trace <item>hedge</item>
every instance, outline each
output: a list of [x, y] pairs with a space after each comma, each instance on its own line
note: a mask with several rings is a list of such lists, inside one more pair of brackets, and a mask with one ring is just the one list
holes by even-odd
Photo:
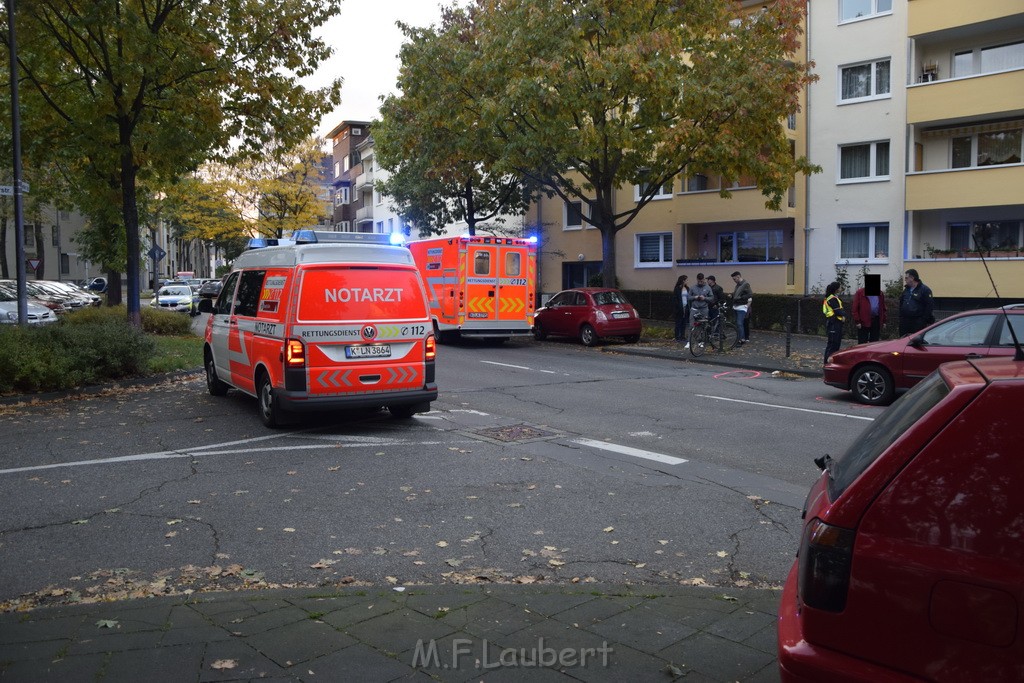
[[[754, 329], [785, 331], [788, 317], [792, 333], [825, 336], [825, 319], [821, 309], [822, 298], [814, 297], [755, 293], [750, 325]], [[637, 310], [642, 318], [669, 321], [673, 320], [675, 307], [671, 291], [623, 290], [624, 294]], [[882, 338], [898, 338], [898, 320], [899, 300], [886, 298], [888, 320], [881, 333]], [[847, 316], [843, 337], [857, 338], [856, 329], [851, 316]], [[853, 301], [851, 296], [844, 304], [849, 305]]]

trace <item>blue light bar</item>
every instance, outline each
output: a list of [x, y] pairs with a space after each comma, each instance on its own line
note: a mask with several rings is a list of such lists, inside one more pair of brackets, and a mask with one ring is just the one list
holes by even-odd
[[389, 240], [390, 244], [399, 246], [404, 245], [405, 241], [404, 235], [399, 232], [391, 232]]

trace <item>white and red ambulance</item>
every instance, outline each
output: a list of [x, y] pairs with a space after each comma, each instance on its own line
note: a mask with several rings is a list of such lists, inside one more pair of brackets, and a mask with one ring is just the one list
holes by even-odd
[[439, 336], [497, 338], [531, 335], [535, 310], [536, 272], [536, 239], [467, 235], [459, 237], [441, 237], [411, 242], [409, 246], [427, 288], [431, 318]]
[[252, 240], [249, 248], [236, 259], [217, 300], [201, 300], [200, 311], [210, 313], [205, 334], [204, 361], [209, 392], [218, 397], [232, 388], [257, 397], [259, 416], [268, 427], [279, 426], [291, 413], [352, 408], [385, 407], [396, 417], [405, 418], [428, 410], [438, 393], [435, 378], [435, 339], [421, 279], [408, 248], [390, 244], [388, 235], [304, 230], [295, 232], [291, 240]]

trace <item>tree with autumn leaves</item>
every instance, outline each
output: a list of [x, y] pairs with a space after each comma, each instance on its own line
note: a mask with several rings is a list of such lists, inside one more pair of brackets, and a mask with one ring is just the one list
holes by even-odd
[[[796, 60], [806, 3], [796, 0], [775, 0], [747, 8], [728, 0], [635, 0], [626, 7], [616, 0], [475, 0], [466, 7], [449, 9], [440, 28], [418, 32], [413, 39], [439, 49], [402, 50], [403, 68], [423, 79], [415, 89], [435, 96], [401, 93], [398, 105], [382, 112], [384, 127], [419, 126], [420, 145], [405, 148], [406, 158], [428, 158], [440, 174], [471, 162], [495, 176], [514, 175], [565, 201], [581, 201], [584, 219], [602, 233], [604, 283], [612, 287], [615, 280], [615, 236], [637, 216], [666, 183], [690, 169], [734, 179], [751, 176], [766, 197], [766, 207], [777, 210], [795, 175], [816, 170], [805, 158], [794, 158], [781, 122], [798, 109], [800, 92], [813, 78], [809, 65]], [[640, 188], [638, 201], [618, 207], [613, 199], [619, 188], [636, 185]], [[438, 121], [453, 144], [440, 151], [431, 138]], [[434, 54], [433, 64], [412, 62]]]
[[312, 74], [332, 51], [313, 31], [340, 10], [335, 0], [35, 0], [18, 4], [15, 18], [19, 44], [18, 57], [23, 107], [33, 115], [23, 117], [22, 138], [48, 140], [51, 151], [76, 180], [74, 203], [90, 217], [97, 244], [125, 250], [128, 318], [139, 326], [140, 206], [211, 158], [234, 159], [257, 157], [272, 140], [288, 148], [310, 135], [322, 116], [340, 102], [340, 79], [315, 92], [300, 86], [298, 79]]

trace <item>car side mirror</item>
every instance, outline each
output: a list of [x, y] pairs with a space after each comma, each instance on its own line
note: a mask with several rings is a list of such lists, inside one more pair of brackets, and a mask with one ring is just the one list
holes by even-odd
[[910, 346], [917, 347], [925, 346], [926, 344], [923, 335], [916, 335], [910, 339], [909, 344]]
[[198, 307], [198, 311], [201, 313], [213, 313], [213, 299], [204, 298], [199, 300]]

